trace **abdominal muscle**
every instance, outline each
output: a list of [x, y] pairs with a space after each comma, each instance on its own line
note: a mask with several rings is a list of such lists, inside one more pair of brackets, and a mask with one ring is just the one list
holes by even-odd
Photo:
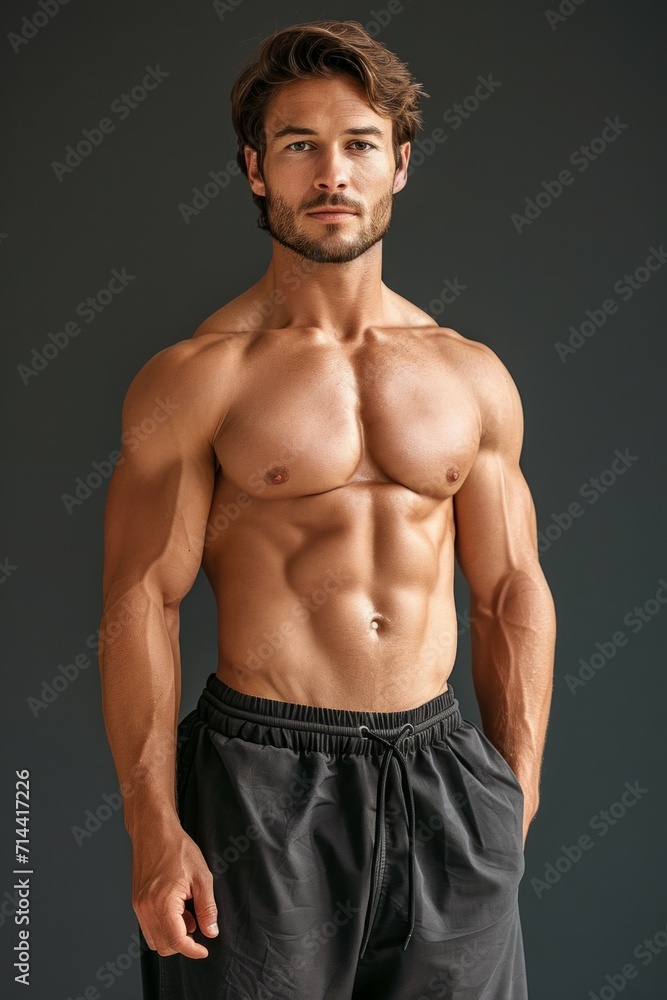
[[419, 706], [446, 690], [456, 655], [457, 627], [453, 590], [454, 538], [452, 500], [419, 495], [397, 483], [355, 482], [314, 495], [283, 499], [244, 495], [220, 477], [214, 493], [206, 534], [202, 564], [216, 596], [219, 623], [217, 675], [230, 687], [255, 696], [302, 704], [360, 711], [398, 711]]

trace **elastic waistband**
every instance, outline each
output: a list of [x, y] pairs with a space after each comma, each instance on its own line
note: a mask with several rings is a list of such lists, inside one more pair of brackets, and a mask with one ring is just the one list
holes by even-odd
[[214, 673], [210, 673], [197, 704], [197, 712], [203, 721], [221, 735], [241, 738], [251, 742], [295, 749], [308, 749], [327, 753], [376, 754], [384, 751], [382, 745], [364, 735], [364, 727], [388, 739], [407, 728], [407, 732], [400, 738], [404, 752], [441, 740], [461, 725], [463, 720], [451, 683], [445, 692], [417, 707], [394, 712], [366, 712], [293, 703], [253, 696], [229, 687]]

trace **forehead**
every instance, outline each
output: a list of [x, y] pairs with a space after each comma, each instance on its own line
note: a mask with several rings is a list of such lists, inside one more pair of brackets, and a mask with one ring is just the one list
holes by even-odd
[[365, 90], [361, 82], [346, 74], [337, 74], [330, 78], [314, 78], [292, 81], [281, 86], [268, 105], [265, 116], [265, 125], [268, 142], [272, 141], [275, 132], [287, 123], [321, 130], [341, 128], [343, 124], [374, 124], [390, 135], [392, 121], [377, 114], [369, 104]]

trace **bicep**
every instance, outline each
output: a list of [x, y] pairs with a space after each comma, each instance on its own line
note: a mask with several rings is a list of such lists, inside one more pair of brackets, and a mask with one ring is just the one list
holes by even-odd
[[456, 533], [455, 546], [457, 560], [473, 594], [491, 604], [498, 585], [512, 573], [530, 568], [537, 558], [537, 531], [535, 507], [527, 484], [517, 460], [499, 451], [480, 448], [470, 473], [454, 499]]
[[[104, 516], [104, 601], [106, 605], [136, 587], [160, 596], [165, 605], [179, 602], [193, 585], [201, 563], [206, 524], [212, 497], [215, 476], [214, 453], [194, 410], [163, 363], [149, 363], [134, 380], [125, 398], [122, 415], [122, 449], [109, 485]], [[161, 411], [156, 416], [156, 400], [164, 401]]]
[[492, 604], [498, 587], [514, 572], [531, 570], [538, 558], [536, 511], [530, 491], [520, 466], [520, 458], [523, 436], [523, 413], [518, 391], [506, 368], [492, 351], [486, 350], [484, 359], [480, 397], [480, 417], [481, 431], [479, 447], [471, 470], [454, 498], [456, 558], [473, 594]]

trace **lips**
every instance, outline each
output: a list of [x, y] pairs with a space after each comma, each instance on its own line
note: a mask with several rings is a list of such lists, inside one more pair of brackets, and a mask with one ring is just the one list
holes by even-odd
[[313, 215], [322, 215], [326, 214], [337, 215], [355, 215], [356, 213], [350, 210], [342, 208], [336, 208], [330, 207], [328, 208], [324, 208], [312, 211], [306, 214]]

